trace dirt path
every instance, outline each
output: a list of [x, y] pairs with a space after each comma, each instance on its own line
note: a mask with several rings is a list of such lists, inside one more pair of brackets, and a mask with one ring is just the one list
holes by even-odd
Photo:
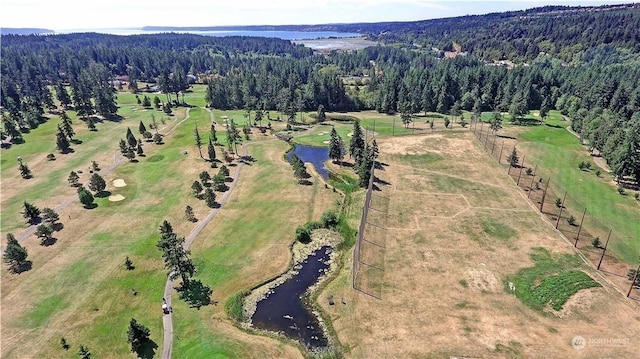
[[[122, 158], [117, 151], [114, 155], [114, 162], [108, 167], [99, 171], [99, 172], [103, 177], [112, 171], [119, 166], [124, 162]], [[78, 195], [74, 195], [69, 197], [61, 203], [54, 207], [54, 211], [59, 212], [74, 202], [78, 201]], [[22, 233], [16, 237], [19, 243], [30, 236], [35, 233], [38, 225], [31, 225]], [[176, 129], [179, 125], [183, 123], [190, 118], [189, 109], [187, 107], [185, 118], [173, 126], [170, 130], [163, 134], [163, 136], [167, 136]], [[84, 187], [88, 186], [89, 182], [88, 181], [83, 184]], [[160, 130], [163, 130], [167, 127], [165, 127]]]
[[[243, 167], [244, 163], [240, 162], [237, 167], [232, 177], [233, 179], [228, 189], [223, 195], [219, 202], [220, 206], [211, 210], [207, 216], [201, 221], [196, 226], [186, 238], [183, 247], [187, 250], [191, 245], [196, 237], [215, 216], [220, 210], [230, 195], [236, 184], [242, 167]], [[162, 359], [169, 359], [172, 357], [173, 333], [172, 310], [167, 314], [163, 314], [163, 340], [161, 356]], [[164, 288], [163, 297], [166, 302], [166, 305], [171, 308], [171, 303], [173, 288], [173, 279], [172, 281], [168, 277]], [[243, 144], [243, 155], [246, 156], [247, 152], [246, 144]], [[213, 121], [213, 115], [210, 111], [211, 117]]]
[[[611, 171], [606, 162], [601, 156], [597, 155], [592, 155], [594, 161], [596, 165], [606, 172], [610, 173]], [[580, 135], [575, 132], [571, 129], [571, 125], [570, 125], [566, 127], [566, 130], [578, 138], [580, 138]], [[563, 115], [563, 118], [570, 123], [571, 122], [569, 117]]]

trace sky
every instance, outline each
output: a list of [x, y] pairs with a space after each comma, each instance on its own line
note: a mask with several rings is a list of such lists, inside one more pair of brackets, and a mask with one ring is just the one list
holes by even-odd
[[579, 6], [626, 3], [635, 2], [626, 0], [608, 1], [592, 1], [568, 0], [562, 1], [508, 0], [486, 1], [458, 0], [253, 0], [99, 0], [0, 0], [0, 27], [32, 27], [56, 30], [81, 29], [134, 28], [151, 25], [158, 26], [201, 26], [311, 24], [398, 21], [408, 21], [524, 9], [547, 5], [564, 5]]

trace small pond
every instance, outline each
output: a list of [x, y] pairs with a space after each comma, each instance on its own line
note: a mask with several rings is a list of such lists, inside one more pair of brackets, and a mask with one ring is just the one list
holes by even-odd
[[312, 254], [304, 261], [298, 265], [298, 273], [290, 278], [280, 285], [272, 289], [272, 293], [257, 303], [257, 308], [252, 318], [253, 326], [260, 329], [281, 332], [293, 339], [298, 340], [307, 346], [315, 348], [327, 346], [328, 341], [317, 319], [304, 304], [301, 297], [310, 286], [314, 285], [329, 267], [330, 254], [332, 250], [330, 246], [324, 246]]
[[325, 180], [329, 178], [329, 174], [328, 170], [324, 167], [324, 161], [327, 161], [329, 158], [329, 151], [328, 147], [315, 147], [295, 144], [294, 149], [287, 154], [287, 161], [295, 154], [304, 162], [308, 162], [312, 163], [314, 167], [321, 177]]

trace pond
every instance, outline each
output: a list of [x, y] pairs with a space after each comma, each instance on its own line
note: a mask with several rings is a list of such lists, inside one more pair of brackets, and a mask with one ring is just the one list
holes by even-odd
[[264, 299], [258, 302], [256, 310], [252, 317], [253, 326], [260, 329], [281, 332], [293, 339], [298, 340], [307, 346], [313, 348], [326, 347], [329, 343], [317, 319], [306, 306], [303, 302], [301, 297], [310, 286], [314, 285], [329, 267], [330, 254], [332, 250], [330, 246], [324, 246], [314, 252], [304, 261], [299, 266], [299, 272], [280, 285], [272, 289], [271, 293]]
[[304, 162], [308, 162], [312, 163], [314, 167], [321, 177], [325, 180], [329, 178], [329, 173], [323, 163], [329, 159], [329, 151], [328, 147], [315, 147], [295, 144], [294, 149], [287, 154], [287, 161], [295, 154]]

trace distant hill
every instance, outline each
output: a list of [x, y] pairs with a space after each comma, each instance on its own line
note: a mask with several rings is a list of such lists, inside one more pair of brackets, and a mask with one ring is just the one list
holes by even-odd
[[9, 28], [4, 27], [0, 28], [0, 35], [7, 35], [12, 34], [19, 35], [42, 34], [53, 34], [54, 32], [53, 30], [40, 28]]
[[589, 50], [596, 53], [588, 56], [601, 58], [603, 54], [608, 54], [612, 48], [617, 51], [623, 49], [636, 54], [640, 53], [640, 3], [592, 7], [548, 6], [518, 11], [405, 22], [354, 23], [350, 24], [227, 26], [195, 27], [175, 27], [147, 26], [142, 29], [153, 31], [227, 31], [232, 30], [243, 31], [329, 31], [359, 33], [365, 35], [370, 39], [387, 43], [400, 43], [427, 48], [435, 48], [446, 51], [460, 51], [473, 54], [481, 58], [492, 60], [507, 59], [517, 61], [528, 61], [536, 57], [543, 51], [567, 61], [571, 61], [575, 54]]

